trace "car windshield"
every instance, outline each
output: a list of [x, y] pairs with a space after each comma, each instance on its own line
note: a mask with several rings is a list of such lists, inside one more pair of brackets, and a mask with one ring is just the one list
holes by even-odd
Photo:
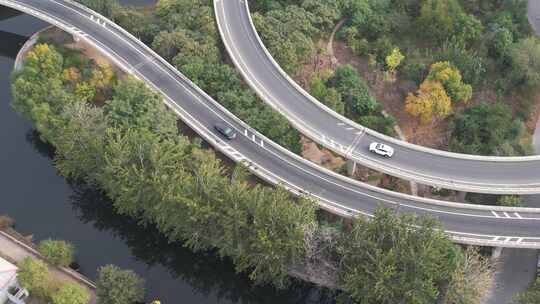
[[390, 151], [390, 147], [383, 144], [381, 144], [379, 148], [381, 150], [386, 151], [384, 152], [388, 152]]
[[233, 132], [232, 129], [231, 129], [227, 127], [227, 128], [224, 129], [223, 132], [228, 135], [229, 135]]

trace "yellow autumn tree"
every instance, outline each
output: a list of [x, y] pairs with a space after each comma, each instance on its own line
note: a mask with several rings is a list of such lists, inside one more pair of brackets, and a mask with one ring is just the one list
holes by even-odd
[[89, 82], [94, 87], [98, 90], [102, 90], [106, 89], [110, 87], [114, 79], [114, 72], [111, 67], [109, 63], [102, 61], [104, 62], [98, 62], [97, 68], [92, 71], [92, 76]]
[[78, 83], [81, 79], [81, 74], [79, 70], [75, 67], [69, 67], [71, 68], [64, 69], [64, 71], [62, 73], [62, 77], [65, 82], [76, 83]]
[[406, 99], [405, 110], [410, 114], [416, 117], [419, 117], [422, 123], [425, 124], [431, 122], [436, 119], [441, 119], [446, 117], [452, 112], [451, 104], [451, 100], [441, 83], [437, 81], [426, 80], [421, 85], [416, 94], [410, 93], [409, 94]]
[[399, 48], [394, 48], [392, 51], [385, 59], [386, 64], [390, 72], [394, 72], [401, 63], [405, 57], [400, 51]]
[[39, 71], [39, 76], [45, 79], [50, 79], [55, 77], [62, 72], [63, 60], [62, 56], [51, 46], [47, 44], [37, 44], [32, 50], [28, 52], [26, 59], [24, 64], [35, 71]]
[[472, 95], [472, 86], [464, 83], [460, 71], [448, 61], [444, 61], [442, 62], [437, 62], [431, 65], [429, 73], [427, 77], [428, 80], [437, 81], [441, 83], [450, 97], [452, 101], [457, 102], [462, 102], [466, 103], [471, 99]]

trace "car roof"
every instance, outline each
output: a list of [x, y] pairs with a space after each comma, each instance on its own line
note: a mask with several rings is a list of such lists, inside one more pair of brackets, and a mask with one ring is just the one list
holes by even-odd
[[382, 147], [381, 145], [380, 149], [385, 151], [386, 152], [393, 152], [393, 148], [387, 145], [382, 144]]

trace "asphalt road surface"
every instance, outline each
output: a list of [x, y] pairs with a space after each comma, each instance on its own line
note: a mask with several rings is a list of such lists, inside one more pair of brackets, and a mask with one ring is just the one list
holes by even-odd
[[[241, 72], [248, 83], [264, 101], [280, 112], [299, 130], [319, 143], [352, 160], [368, 167], [402, 178], [440, 187], [470, 192], [526, 194], [540, 193], [540, 156], [521, 158], [501, 158], [473, 156], [443, 152], [413, 145], [385, 136], [364, 128], [327, 109], [312, 97], [306, 96], [302, 89], [287, 77], [275, 63], [260, 41], [256, 32], [251, 23], [245, 0], [214, 0], [216, 17], [224, 43], [237, 68]], [[395, 156], [390, 159], [383, 159], [369, 152], [367, 147], [374, 141], [388, 144], [395, 149]]]
[[[150, 86], [161, 92], [171, 109], [217, 149], [230, 156], [233, 160], [246, 163], [253, 172], [276, 184], [281, 184], [295, 191], [307, 193], [318, 199], [327, 208], [335, 208], [345, 213], [371, 215], [380, 205], [393, 208], [400, 212], [414, 213], [419, 215], [428, 214], [440, 220], [445, 230], [458, 241], [479, 244], [536, 248], [540, 246], [540, 213], [526, 210], [505, 211], [494, 208], [479, 210], [472, 206], [464, 206], [429, 200], [388, 191], [366, 185], [341, 176], [312, 164], [289, 152], [262, 137], [227, 111], [149, 49], [134, 38], [105, 20], [67, 0], [0, 0], [0, 3], [21, 10], [52, 23], [95, 45], [124, 69], [143, 80]], [[230, 126], [237, 131], [239, 136], [233, 141], [226, 141], [212, 128], [217, 123]]]

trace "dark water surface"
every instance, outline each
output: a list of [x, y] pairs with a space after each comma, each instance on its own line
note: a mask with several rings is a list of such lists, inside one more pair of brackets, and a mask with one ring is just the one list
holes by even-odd
[[[148, 300], [158, 298], [164, 303], [184, 304], [197, 303], [333, 303], [319, 290], [299, 283], [285, 291], [277, 291], [269, 287], [255, 287], [242, 275], [236, 275], [231, 262], [218, 259], [213, 253], [194, 253], [177, 244], [170, 244], [151, 227], [141, 228], [131, 219], [115, 215], [105, 197], [97, 191], [81, 185], [73, 185], [57, 174], [52, 161], [52, 152], [50, 147], [40, 142], [30, 123], [24, 120], [11, 109], [10, 76], [15, 56], [27, 37], [47, 25], [35, 18], [0, 7], [0, 214], [7, 214], [16, 220], [16, 229], [25, 234], [32, 234], [36, 242], [46, 238], [57, 238], [72, 242], [77, 250], [76, 257], [81, 266], [81, 272], [95, 280], [98, 266], [109, 264], [115, 264], [123, 268], [133, 269], [145, 279], [148, 292]], [[153, 0], [124, 0], [123, 3], [135, 5], [152, 4]]]

